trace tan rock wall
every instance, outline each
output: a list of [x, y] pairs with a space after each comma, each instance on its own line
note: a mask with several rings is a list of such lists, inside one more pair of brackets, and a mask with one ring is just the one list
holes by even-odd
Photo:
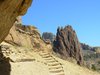
[[0, 0], [0, 43], [3, 41], [9, 32], [10, 29], [14, 23], [17, 16], [20, 15], [24, 15], [26, 12], [29, 6], [31, 5], [32, 1], [33, 0]]

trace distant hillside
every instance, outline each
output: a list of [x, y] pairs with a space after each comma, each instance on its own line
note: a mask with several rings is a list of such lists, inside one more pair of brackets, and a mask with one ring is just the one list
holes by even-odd
[[54, 41], [56, 37], [53, 33], [49, 32], [44, 32], [42, 35], [43, 40], [46, 42], [46, 41], [53, 42]]
[[83, 50], [88, 50], [95, 51], [95, 48], [88, 45], [84, 43], [80, 43]]
[[81, 43], [81, 46], [83, 50], [84, 59], [86, 66], [90, 69], [92, 69], [100, 72], [100, 47], [92, 47], [88, 45]]

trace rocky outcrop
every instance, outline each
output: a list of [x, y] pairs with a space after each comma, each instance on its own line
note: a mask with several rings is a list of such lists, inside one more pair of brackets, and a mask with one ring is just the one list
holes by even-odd
[[11, 28], [15, 21], [17, 16], [20, 15], [24, 15], [31, 4], [32, 2], [32, 0], [18, 0], [20, 1], [16, 0], [0, 0], [0, 43], [3, 41], [9, 32], [10, 28]]
[[41, 36], [37, 28], [33, 26], [27, 25], [22, 25], [20, 21], [19, 21], [15, 22], [15, 23], [11, 29], [8, 35], [5, 39], [4, 42], [6, 42], [12, 45], [14, 45], [27, 48], [37, 50], [44, 50], [48, 48], [46, 47], [51, 47], [51, 45], [47, 45], [43, 40], [41, 37]]
[[14, 24], [14, 25], [11, 29], [7, 37], [6, 37], [4, 41], [14, 45], [22, 46], [26, 47], [33, 48], [35, 41], [34, 40], [35, 38], [40, 39], [40, 35], [36, 28], [32, 26], [27, 26], [18, 24]]
[[56, 53], [60, 54], [61, 58], [67, 58], [71, 57], [75, 59], [76, 59], [77, 63], [77, 64], [82, 65], [83, 63], [83, 56], [82, 56], [80, 44], [77, 37], [75, 32], [72, 28], [71, 26], [67, 26], [64, 28], [58, 28], [57, 31], [56, 39], [53, 44], [54, 44], [53, 48]]
[[53, 33], [49, 32], [44, 32], [42, 35], [42, 37], [44, 41], [47, 41], [50, 40], [48, 41], [53, 42], [55, 38], [55, 35]]

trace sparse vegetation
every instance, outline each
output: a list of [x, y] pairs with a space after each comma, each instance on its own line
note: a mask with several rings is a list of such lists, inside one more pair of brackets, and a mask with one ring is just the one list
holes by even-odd
[[88, 50], [84, 50], [84, 61], [85, 61], [87, 65], [86, 65], [88, 68], [93, 70], [96, 71], [100, 72], [100, 53], [96, 53], [95, 51]]
[[91, 69], [95, 71], [97, 70], [95, 65], [93, 63]]
[[100, 61], [98, 61], [99, 66], [100, 65]]

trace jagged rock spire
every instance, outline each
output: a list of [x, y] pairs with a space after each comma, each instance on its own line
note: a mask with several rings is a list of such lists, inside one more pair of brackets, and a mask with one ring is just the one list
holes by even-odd
[[61, 56], [61, 58], [69, 58], [70, 57], [76, 59], [77, 63], [80, 65], [84, 64], [83, 63], [83, 56], [82, 56], [80, 44], [78, 40], [77, 36], [75, 32], [70, 25], [66, 26], [64, 27], [66, 28], [60, 28], [60, 26], [57, 30], [56, 40], [55, 40], [53, 44], [54, 44], [53, 47], [53, 48], [55, 52], [60, 54]]

